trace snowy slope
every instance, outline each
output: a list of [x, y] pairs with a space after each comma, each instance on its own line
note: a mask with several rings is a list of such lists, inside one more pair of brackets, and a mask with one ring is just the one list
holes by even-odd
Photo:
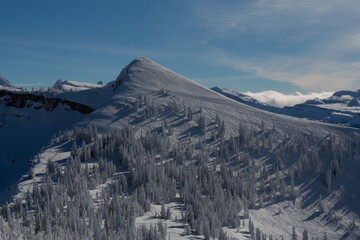
[[[146, 95], [155, 104], [165, 104], [169, 102], [175, 101], [179, 104], [184, 104], [192, 108], [196, 111], [201, 109], [205, 114], [205, 118], [209, 119], [214, 118], [216, 114], [221, 115], [230, 131], [236, 131], [240, 123], [249, 127], [253, 126], [259, 128], [263, 122], [267, 128], [277, 127], [284, 134], [290, 131], [305, 133], [315, 131], [321, 136], [325, 136], [332, 131], [342, 136], [351, 134], [354, 130], [295, 118], [266, 112], [232, 100], [179, 75], [172, 71], [165, 68], [146, 58], [141, 57], [136, 59], [124, 68], [114, 83], [115, 89], [112, 99], [107, 106], [99, 109], [89, 116], [93, 123], [97, 123], [101, 126], [113, 127], [120, 126], [129, 120], [126, 118], [122, 118], [123, 111], [116, 112], [117, 109], [130, 101], [134, 101], [140, 94]], [[169, 94], [163, 94], [162, 91], [169, 91]]]
[[[149, 102], [155, 105], [164, 105], [174, 102], [191, 108], [198, 114], [203, 114], [207, 122], [211, 122], [218, 113], [225, 122], [227, 137], [237, 132], [239, 123], [248, 128], [261, 129], [263, 122], [265, 129], [276, 129], [273, 141], [282, 141], [289, 136], [293, 137], [302, 134], [308, 134], [320, 142], [330, 135], [343, 140], [351, 138], [360, 132], [355, 129], [321, 123], [277, 114], [261, 110], [236, 102], [197, 84], [145, 58], [137, 58], [122, 71], [114, 83], [114, 95], [108, 105], [97, 110], [81, 123], [85, 125], [89, 122], [105, 129], [115, 129], [129, 123], [139, 128], [138, 132], [143, 131], [151, 131], [157, 128], [165, 118], [160, 118], [156, 122], [144, 120], [135, 112], [131, 111], [131, 105], [141, 94], [147, 97]], [[283, 211], [287, 218], [295, 211], [299, 212], [295, 220], [288, 221], [284, 220], [280, 225], [285, 226], [292, 224], [303, 226], [299, 221], [306, 219], [312, 219], [317, 199], [313, 199], [312, 204], [308, 206], [308, 210], [305, 212], [301, 203], [296, 210]], [[183, 122], [168, 116], [167, 121], [173, 123], [174, 141], [185, 141], [188, 133], [194, 126], [192, 122]], [[281, 220], [276, 218], [268, 218], [268, 232], [273, 233], [280, 233], [286, 236], [291, 230], [288, 226], [286, 230], [272, 226], [270, 222]], [[325, 229], [318, 230], [316, 226], [327, 223], [322, 221], [316, 217], [306, 225], [313, 226], [310, 230], [318, 236], [322, 235]], [[333, 237], [342, 235], [345, 227], [341, 227], [338, 233], [333, 232], [337, 229], [336, 224], [330, 227], [328, 234]], [[303, 188], [312, 188], [317, 197], [320, 191], [318, 187], [311, 187], [311, 183], [314, 179], [310, 175]], [[349, 218], [343, 217], [344, 221], [353, 217], [358, 218], [359, 203], [350, 208], [356, 210], [354, 214], [351, 210]], [[256, 210], [250, 212], [255, 222], [261, 226], [261, 217]], [[203, 136], [190, 131], [194, 141]], [[357, 174], [349, 169], [353, 177]], [[343, 192], [336, 192], [339, 194], [350, 195]], [[332, 206], [339, 205], [336, 201]], [[340, 207], [337, 211], [344, 211]], [[305, 200], [309, 195], [304, 195]], [[357, 181], [358, 177], [351, 181]]]
[[272, 112], [278, 113], [279, 109], [279, 108], [272, 106], [257, 100], [254, 98], [244, 93], [228, 89], [216, 87], [214, 87], [210, 89], [231, 99], [250, 106]]
[[20, 176], [28, 171], [29, 167], [29, 161], [42, 147], [47, 145], [54, 135], [59, 133], [59, 130], [72, 129], [76, 123], [82, 119], [85, 115], [102, 106], [111, 98], [113, 88], [102, 85], [72, 82], [68, 81], [62, 82], [62, 85], [58, 80], [58, 90], [65, 90], [59, 92], [55, 91], [45, 92], [24, 90], [10, 87], [6, 87], [0, 90], [0, 139], [4, 139], [0, 147], [0, 162], [3, 166], [0, 170], [0, 193], [5, 196], [9, 188], [13, 188]]
[[4, 194], [7, 190], [13, 186], [17, 179], [29, 169], [29, 161], [42, 147], [47, 145], [53, 136], [61, 130], [69, 129], [73, 128], [74, 124], [82, 118], [84, 114], [87, 114], [93, 110], [87, 106], [70, 101], [44, 95], [38, 92], [25, 92], [18, 90], [8, 90], [0, 90], [0, 137], [1, 141], [0, 148], [0, 163], [2, 166], [0, 169], [0, 193]]
[[265, 104], [246, 94], [238, 92], [233, 90], [223, 88], [215, 87], [214, 87], [210, 89], [212, 90], [223, 95], [235, 100], [239, 102], [241, 102], [251, 106], [254, 106], [261, 105], [265, 107], [270, 105]]
[[[192, 144], [194, 149], [193, 159], [189, 156], [184, 166], [194, 160], [199, 165], [198, 159], [204, 154], [208, 152], [206, 164], [220, 175], [222, 164], [234, 170], [234, 175], [245, 173], [244, 181], [248, 181], [251, 171], [256, 171], [255, 175], [260, 180], [261, 169], [267, 169], [273, 179], [279, 178], [287, 184], [283, 189], [289, 189], [290, 174], [294, 169], [299, 172], [294, 184], [297, 196], [293, 201], [290, 196], [280, 197], [281, 187], [277, 192], [274, 200], [267, 194], [262, 207], [260, 199], [255, 199], [255, 206], [249, 210], [249, 214], [256, 227], [260, 228], [262, 232], [278, 238], [282, 235], [288, 240], [294, 225], [299, 236], [305, 228], [315, 237], [320, 237], [326, 231], [330, 239], [357, 239], [360, 230], [356, 228], [349, 231], [347, 224], [353, 219], [360, 220], [360, 203], [351, 199], [360, 192], [358, 171], [359, 167], [358, 156], [353, 154], [358, 153], [360, 131], [357, 129], [307, 120], [265, 111], [236, 101], [204, 87], [171, 71], [144, 57], [136, 59], [123, 69], [115, 81], [103, 86], [77, 92], [47, 93], [51, 96], [76, 102], [94, 108], [93, 113], [85, 115], [57, 108], [53, 111], [13, 108], [2, 106], [6, 116], [27, 116], [23, 120], [7, 122], [0, 130], [0, 139], [6, 139], [19, 125], [27, 129], [34, 124], [34, 129], [27, 133], [30, 140], [39, 133], [54, 133], [53, 128], [63, 128], [76, 123], [78, 127], [96, 126], [99, 133], [110, 133], [121, 130], [125, 126], [131, 126], [137, 138], [154, 134], [161, 135], [168, 140], [167, 152], [153, 156], [162, 164], [163, 160], [170, 162], [174, 160], [174, 146], [187, 146]], [[35, 167], [35, 179], [29, 179], [25, 174], [19, 184], [16, 197], [24, 198], [34, 182], [41, 183], [45, 181], [42, 177], [47, 171], [45, 166], [48, 161], [56, 161], [65, 169], [65, 159], [69, 157], [73, 137], [70, 141], [44, 147], [40, 153], [40, 161]], [[167, 204], [173, 211], [173, 218], [164, 221], [170, 226], [168, 233], [172, 239], [203, 238], [203, 235], [183, 235], [186, 224], [174, 218], [180, 218], [180, 210], [183, 206], [181, 197]], [[248, 143], [238, 148], [238, 154], [230, 155], [231, 150], [224, 149], [224, 144], [230, 144], [230, 140], [239, 135], [239, 124]], [[138, 225], [155, 223], [160, 219], [153, 215], [160, 213], [160, 206], [154, 203], [145, 215], [136, 219]], [[248, 237], [248, 221], [237, 228], [226, 228], [228, 235], [241, 239]], [[334, 177], [332, 191], [328, 191], [324, 185], [328, 168], [332, 169], [335, 163], [340, 165]], [[95, 204], [102, 201], [101, 190], [114, 179], [109, 180], [90, 192]], [[317, 209], [317, 201], [322, 194], [325, 211], [321, 214]], [[225, 127], [224, 138], [220, 138], [213, 133], [221, 131], [220, 124]], [[21, 134], [18, 138], [14, 136], [11, 145], [17, 146], [15, 140], [25, 137]], [[84, 165], [94, 166], [98, 163], [93, 159]], [[201, 130], [200, 118], [204, 118], [204, 131]], [[30, 146], [31, 150], [39, 149], [40, 143], [35, 146]], [[267, 179], [266, 186], [271, 189], [271, 181]], [[261, 182], [255, 182], [255, 188], [260, 188]], [[85, 143], [77, 142], [78, 145], [83, 144], [81, 148], [86, 149]], [[44, 124], [48, 122], [48, 129], [42, 129]], [[317, 162], [317, 169], [312, 165], [312, 161]], [[105, 134], [103, 142], [110, 139]], [[37, 158], [26, 155], [28, 160]], [[245, 217], [244, 210], [238, 216]], [[10, 153], [14, 154], [17, 149], [11, 149]], [[21, 146], [30, 143], [21, 141]], [[218, 163], [219, 155], [224, 155]], [[281, 165], [280, 170], [274, 170]], [[87, 145], [92, 146], [91, 140]]]

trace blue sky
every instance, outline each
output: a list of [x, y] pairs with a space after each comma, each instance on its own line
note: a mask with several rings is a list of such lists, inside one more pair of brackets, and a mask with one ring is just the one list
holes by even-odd
[[294, 92], [331, 91], [342, 89], [360, 89], [360, 2], [356, 0], [297, 0], [205, 1], [172, 0], [162, 1], [157, 0], [151, 1], [51, 1], [16, 1], [0, 0], [0, 74], [14, 84], [30, 87], [50, 86], [58, 79], [86, 82], [109, 81], [114, 80], [123, 67], [138, 56], [145, 56], [178, 73], [208, 87], [219, 86], [242, 91], [256, 91], [273, 90], [286, 93]]

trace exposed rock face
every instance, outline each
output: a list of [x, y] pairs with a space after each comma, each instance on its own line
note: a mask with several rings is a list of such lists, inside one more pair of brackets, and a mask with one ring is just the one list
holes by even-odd
[[65, 106], [64, 109], [69, 111], [73, 110], [79, 112], [83, 114], [90, 114], [94, 110], [93, 108], [83, 104], [68, 100], [57, 98], [46, 97], [42, 95], [32, 94], [31, 93], [15, 92], [3, 90], [0, 90], [0, 103], [4, 103], [8, 106], [18, 107], [16, 108], [32, 107], [32, 106], [36, 109], [44, 108], [48, 111], [52, 111], [60, 105]]

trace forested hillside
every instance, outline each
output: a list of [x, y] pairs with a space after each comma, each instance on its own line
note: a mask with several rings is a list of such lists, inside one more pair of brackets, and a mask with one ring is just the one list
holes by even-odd
[[18, 239], [192, 239], [301, 239], [357, 239], [360, 234], [358, 225], [360, 206], [357, 200], [360, 191], [358, 170], [359, 166], [360, 135], [358, 130], [279, 115], [253, 108], [229, 99], [197, 84], [145, 58], [138, 58], [124, 68], [117, 79], [105, 86], [76, 93], [66, 93], [61, 96], [74, 101], [81, 95], [92, 96], [91, 105], [96, 109], [90, 114], [84, 115], [73, 128], [59, 133], [31, 159], [29, 172], [21, 178], [10, 201], [1, 208], [0, 229], [1, 238]]

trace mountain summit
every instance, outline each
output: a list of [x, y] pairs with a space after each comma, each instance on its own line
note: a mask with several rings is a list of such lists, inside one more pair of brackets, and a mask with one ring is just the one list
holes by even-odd
[[[109, 108], [113, 109], [121, 104], [127, 103], [131, 99], [135, 99], [144, 94], [152, 104], [164, 105], [169, 104], [174, 101], [178, 104], [184, 105], [198, 111], [203, 111], [206, 119], [210, 120], [217, 115], [222, 115], [226, 124], [233, 131], [238, 128], [239, 123], [250, 127], [254, 125], [261, 127], [262, 124], [270, 128], [274, 126], [285, 135], [288, 128], [294, 129], [294, 131], [305, 132], [315, 131], [324, 136], [328, 135], [329, 128], [338, 128], [335, 126], [330, 126], [305, 120], [264, 111], [242, 103], [235, 101], [182, 76], [164, 67], [145, 57], [138, 57], [124, 68], [114, 82], [112, 82], [114, 95], [112, 100], [108, 104], [98, 111], [94, 112], [93, 116], [101, 112], [98, 117], [104, 119], [104, 123], [111, 125], [121, 121], [124, 125], [124, 119], [117, 116]], [[313, 128], [314, 124], [318, 125], [318, 128]]]
[[0, 75], [0, 88], [1, 86], [4, 87], [8, 87], [12, 88], [15, 86], [11, 85], [10, 81], [9, 81]]
[[132, 90], [137, 92], [142, 91], [148, 92], [151, 91], [157, 91], [162, 89], [166, 89], [173, 92], [197, 96], [213, 94], [208, 89], [176, 73], [164, 67], [145, 57], [138, 57], [123, 69], [115, 81], [118, 86], [119, 84], [121, 91], [127, 91]]

